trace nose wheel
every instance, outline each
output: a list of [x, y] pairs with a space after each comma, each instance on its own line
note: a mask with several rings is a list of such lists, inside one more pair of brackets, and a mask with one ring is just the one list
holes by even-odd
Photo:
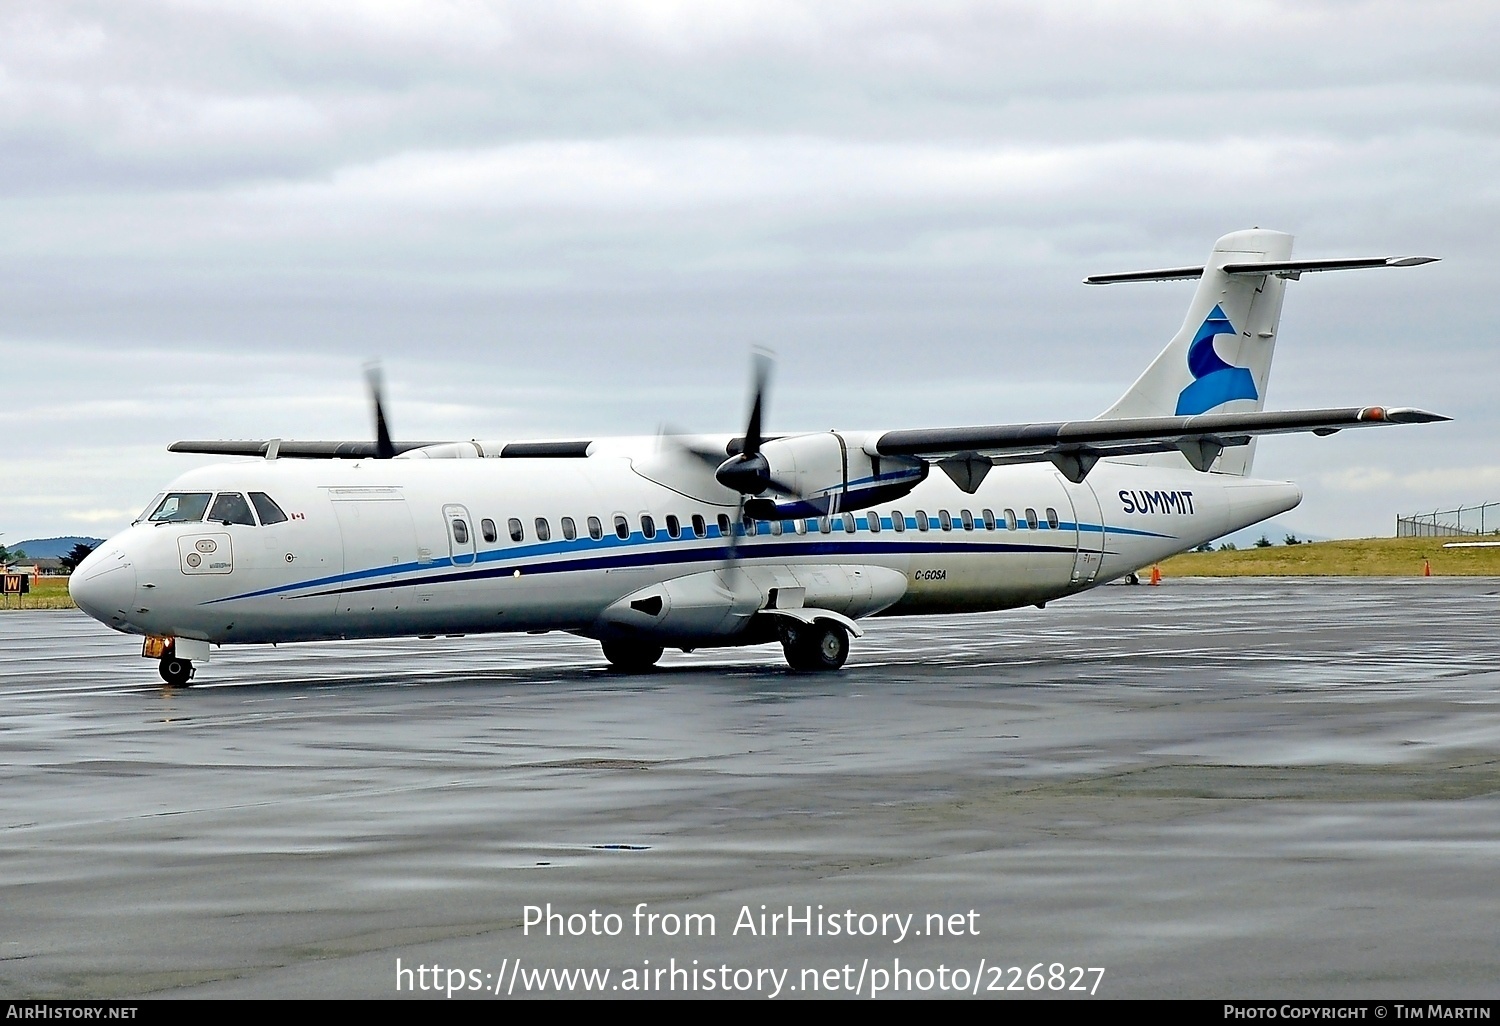
[[159, 661], [159, 673], [164, 682], [173, 687], [189, 687], [195, 672], [191, 661], [172, 655], [166, 655]]
[[782, 630], [782, 643], [785, 657], [793, 670], [818, 672], [836, 671], [844, 665], [849, 651], [849, 634], [841, 625], [825, 621], [810, 624], [787, 625]]

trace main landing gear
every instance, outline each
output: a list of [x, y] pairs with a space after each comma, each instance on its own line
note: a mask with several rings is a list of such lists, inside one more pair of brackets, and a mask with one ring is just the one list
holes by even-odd
[[795, 622], [781, 626], [781, 640], [786, 659], [791, 668], [798, 671], [821, 672], [836, 671], [844, 665], [849, 651], [849, 634], [841, 625], [827, 621], [820, 621], [810, 624]]
[[162, 657], [159, 663], [159, 673], [163, 680], [172, 687], [189, 687], [195, 672], [191, 661], [178, 657], [173, 654], [169, 653]]
[[[793, 670], [805, 672], [829, 672], [841, 669], [849, 653], [849, 631], [840, 624], [826, 620], [816, 622], [786, 621], [779, 624], [774, 635], [757, 637], [752, 643], [779, 638], [788, 664]], [[603, 653], [614, 671], [625, 673], [642, 673], [650, 670], [662, 657], [664, 649], [662, 645], [640, 640], [615, 639], [602, 642]]]

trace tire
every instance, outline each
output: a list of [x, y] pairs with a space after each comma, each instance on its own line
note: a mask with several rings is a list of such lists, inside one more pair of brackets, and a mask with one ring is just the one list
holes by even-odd
[[783, 649], [789, 664], [793, 670], [812, 672], [829, 672], [839, 670], [845, 663], [849, 650], [849, 634], [841, 625], [825, 621], [809, 625], [789, 626], [783, 633]]
[[164, 682], [173, 687], [189, 687], [193, 674], [193, 669], [191, 661], [170, 655], [162, 658], [159, 664], [159, 673]]
[[607, 641], [602, 643], [603, 654], [614, 670], [627, 673], [635, 673], [649, 671], [659, 661], [664, 651], [663, 646], [633, 641]]

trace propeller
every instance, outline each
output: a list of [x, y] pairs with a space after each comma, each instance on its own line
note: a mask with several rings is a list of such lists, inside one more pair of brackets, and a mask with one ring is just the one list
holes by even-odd
[[766, 350], [756, 349], [752, 357], [752, 403], [741, 452], [722, 462], [714, 473], [717, 481], [725, 487], [741, 494], [741, 514], [748, 498], [770, 491], [787, 496], [796, 496], [795, 490], [771, 478], [769, 463], [761, 451], [763, 443], [763, 416], [773, 362], [771, 355]]
[[396, 454], [384, 412], [382, 371], [378, 361], [371, 361], [365, 365], [365, 373], [374, 415], [377, 453], [375, 459], [392, 459]]

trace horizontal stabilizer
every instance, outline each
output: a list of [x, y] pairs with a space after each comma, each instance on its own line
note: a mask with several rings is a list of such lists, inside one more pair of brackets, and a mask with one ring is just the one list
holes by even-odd
[[[1280, 277], [1296, 279], [1303, 273], [1336, 270], [1415, 266], [1435, 262], [1440, 258], [1423, 256], [1400, 257], [1315, 259], [1311, 260], [1229, 262], [1220, 266], [1218, 270], [1231, 275], [1261, 275], [1272, 274]], [[1097, 285], [1130, 282], [1199, 279], [1205, 270], [1205, 266], [1196, 266], [1089, 276], [1083, 280], [1085, 284]]]

